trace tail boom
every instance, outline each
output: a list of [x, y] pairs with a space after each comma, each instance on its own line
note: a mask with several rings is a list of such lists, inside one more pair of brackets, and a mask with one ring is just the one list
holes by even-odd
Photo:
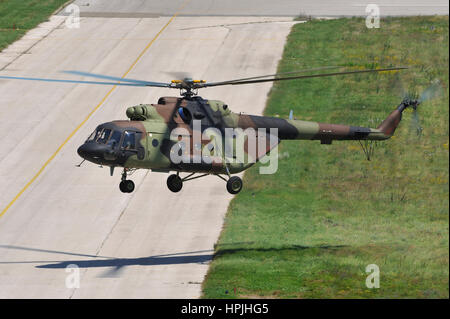
[[320, 140], [322, 144], [330, 144], [334, 140], [385, 140], [390, 138], [394, 133], [401, 120], [403, 110], [409, 106], [402, 103], [376, 128], [324, 123], [269, 117], [245, 115], [241, 115], [238, 126], [244, 129], [250, 127], [257, 129], [262, 128], [270, 129], [271, 128], [278, 128], [278, 138], [281, 140]]

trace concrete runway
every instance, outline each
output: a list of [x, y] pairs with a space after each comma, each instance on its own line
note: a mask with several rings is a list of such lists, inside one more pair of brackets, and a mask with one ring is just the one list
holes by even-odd
[[[197, 298], [217, 241], [231, 195], [227, 193], [224, 182], [216, 177], [208, 177], [186, 183], [179, 194], [173, 194], [166, 187], [167, 174], [138, 171], [130, 178], [136, 182], [136, 191], [130, 195], [119, 192], [120, 171], [110, 178], [108, 168], [101, 169], [92, 163], [84, 163], [80, 169], [74, 166], [81, 161], [75, 150], [98, 124], [115, 119], [124, 119], [126, 107], [141, 103], [156, 103], [159, 96], [178, 95], [178, 90], [117, 87], [111, 91], [111, 87], [3, 80], [0, 84], [0, 132], [3, 136], [0, 151], [0, 200], [2, 212], [0, 219], [0, 298]], [[80, 79], [57, 72], [70, 69], [120, 76], [126, 72], [150, 42], [150, 47], [127, 75], [128, 78], [168, 81], [172, 78], [164, 71], [186, 71], [205, 80], [222, 80], [275, 72], [288, 33], [293, 23], [291, 18], [237, 17], [177, 17], [170, 22], [170, 17], [148, 18], [81, 18], [81, 29], [67, 29], [62, 16], [54, 16], [51, 20], [0, 54], [2, 75], [18, 76], [22, 75]], [[271, 84], [265, 83], [251, 86], [211, 88], [202, 91], [202, 97], [225, 100], [235, 112], [261, 113]], [[81, 279], [79, 288], [66, 288], [66, 280], [70, 274], [65, 267], [72, 264], [79, 266]], [[70, 137], [70, 135], [98, 105], [98, 110]]]
[[[76, 153], [77, 148], [98, 124], [115, 119], [125, 119], [125, 107], [141, 103], [155, 103], [160, 96], [178, 96], [178, 91], [150, 88], [133, 88], [0, 80], [0, 178], [0, 298], [198, 298], [201, 293], [201, 285], [221, 229], [231, 195], [226, 192], [225, 183], [213, 176], [186, 183], [179, 194], [173, 194], [166, 187], [166, 174], [138, 171], [131, 177], [137, 185], [133, 194], [124, 194], [119, 191], [120, 171], [110, 178], [108, 169], [85, 162], [81, 168], [75, 167], [81, 160]], [[34, 76], [81, 79], [58, 73], [62, 70], [76, 70], [155, 81], [168, 81], [172, 79], [165, 71], [186, 71], [198, 78], [215, 81], [273, 73], [281, 56], [286, 37], [293, 23], [291, 17], [300, 13], [330, 16], [340, 14], [341, 6], [329, 8], [320, 1], [227, 1], [227, 7], [222, 2], [193, 0], [176, 18], [171, 18], [183, 1], [161, 2], [127, 1], [125, 6], [117, 1], [77, 0], [82, 16], [79, 30], [66, 28], [64, 10], [0, 53], [0, 74], [14, 76]], [[206, 98], [224, 100], [235, 112], [262, 113], [271, 83], [254, 85], [203, 89], [200, 94]], [[65, 281], [72, 273], [66, 271], [67, 266], [74, 264], [80, 268], [80, 288], [68, 288]], [[428, 5], [426, 10], [439, 10], [448, 12], [448, 7]], [[365, 9], [353, 4], [351, 14]], [[416, 14], [418, 6], [405, 13]]]
[[[322, 16], [332, 17], [345, 16], [366, 16], [365, 9], [368, 3], [378, 4], [381, 16], [448, 14], [448, 0], [379, 0], [375, 1], [359, 0], [279, 0], [275, 1], [257, 0], [191, 0], [188, 6], [182, 11], [181, 15], [204, 16], [289, 16], [289, 17], [302, 15], [315, 17]], [[157, 1], [127, 0], [125, 7], [122, 0], [75, 0], [75, 4], [79, 5], [82, 16], [133, 17], [139, 16], [143, 17], [172, 16], [177, 8], [184, 0]]]

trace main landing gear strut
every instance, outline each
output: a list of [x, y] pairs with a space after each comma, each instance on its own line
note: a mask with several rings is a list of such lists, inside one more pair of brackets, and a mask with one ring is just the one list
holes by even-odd
[[[179, 171], [177, 174], [173, 174], [168, 177], [167, 181], [167, 185], [169, 189], [173, 192], [179, 192], [182, 188], [184, 182], [206, 176], [211, 174], [203, 174], [198, 176], [192, 177], [196, 173], [192, 173], [183, 178], [179, 177]], [[240, 177], [236, 176], [229, 176], [228, 180], [222, 176], [218, 174], [214, 174], [226, 182], [226, 187], [228, 192], [232, 194], [236, 194], [240, 192], [242, 188], [243, 183]]]
[[[169, 176], [167, 180], [167, 185], [170, 191], [174, 192], [178, 192], [183, 188], [183, 183], [188, 181], [206, 176], [211, 174], [206, 173], [198, 176], [192, 176], [196, 173], [192, 173], [183, 178], [180, 177], [179, 172], [176, 173]], [[231, 176], [227, 171], [228, 175], [228, 179], [218, 174], [213, 174], [226, 182], [226, 187], [227, 191], [231, 194], [236, 194], [240, 192], [243, 186], [243, 183], [240, 177], [236, 176]], [[135, 183], [131, 180], [127, 180], [127, 172], [133, 173], [133, 169], [124, 169], [122, 174], [121, 181], [119, 185], [121, 192], [125, 193], [129, 193], [133, 192], [135, 188]]]

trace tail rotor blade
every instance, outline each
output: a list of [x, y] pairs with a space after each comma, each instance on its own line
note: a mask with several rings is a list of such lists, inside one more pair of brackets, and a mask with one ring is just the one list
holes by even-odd
[[413, 110], [413, 116], [412, 114], [411, 124], [412, 130], [416, 132], [417, 136], [421, 136], [423, 128], [421, 127], [420, 122], [419, 116], [416, 107], [416, 109]]
[[420, 124], [420, 121], [418, 111], [418, 107], [423, 103], [431, 100], [441, 95], [443, 91], [442, 85], [441, 85], [440, 81], [436, 80], [419, 95], [412, 88], [407, 92], [404, 98], [408, 103], [412, 103], [413, 112], [411, 120], [411, 130], [416, 132], [417, 136], [421, 136], [423, 129]]
[[396, 76], [393, 83], [394, 92], [400, 97], [403, 99], [407, 98], [408, 96], [408, 92], [405, 87], [404, 83], [400, 76], [400, 73], [396, 73]]
[[438, 97], [442, 94], [443, 89], [441, 84], [438, 80], [436, 81], [426, 89], [423, 91], [419, 98], [419, 102], [422, 103], [426, 101], [428, 101]]

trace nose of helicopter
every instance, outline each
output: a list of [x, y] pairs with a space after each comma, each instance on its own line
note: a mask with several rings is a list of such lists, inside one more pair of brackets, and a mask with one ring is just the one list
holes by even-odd
[[104, 160], [105, 146], [94, 143], [90, 143], [88, 142], [83, 144], [78, 148], [77, 152], [79, 156], [86, 160], [91, 161], [89, 162], [99, 163]]

